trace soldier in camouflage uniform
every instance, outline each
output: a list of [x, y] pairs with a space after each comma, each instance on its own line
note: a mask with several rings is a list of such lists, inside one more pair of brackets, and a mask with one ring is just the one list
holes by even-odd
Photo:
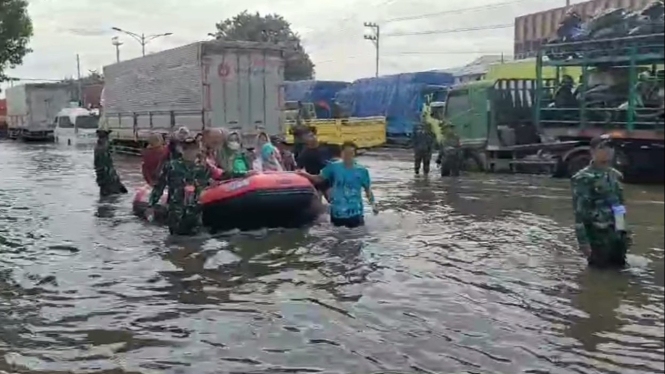
[[[210, 184], [211, 173], [204, 163], [200, 161], [198, 144], [195, 139], [190, 137], [182, 141], [182, 152], [181, 156], [168, 162], [160, 175], [159, 179], [153, 189], [149, 198], [150, 207], [157, 205], [162, 196], [164, 189], [168, 187], [167, 218], [169, 228], [171, 235], [190, 235], [195, 234], [201, 223], [201, 207], [199, 203], [199, 197], [204, 188]], [[147, 215], [151, 217], [154, 213], [150, 208]]]
[[432, 156], [436, 143], [436, 136], [432, 130], [431, 125], [423, 120], [415, 126], [414, 131], [413, 138], [414, 156], [415, 160], [414, 165], [416, 176], [420, 173], [421, 165], [422, 163], [423, 173], [428, 176], [430, 170], [430, 164]]
[[122, 184], [113, 164], [113, 160], [110, 152], [109, 143], [109, 137], [110, 131], [106, 130], [98, 130], [97, 133], [98, 138], [96, 146], [94, 150], [94, 165], [96, 176], [96, 182], [100, 189], [100, 196], [108, 196], [118, 194], [124, 194], [128, 192], [124, 185]]
[[442, 123], [442, 135], [443, 139], [441, 145], [437, 161], [441, 169], [441, 176], [459, 176], [462, 165], [463, 157], [463, 153], [460, 144], [460, 140], [452, 125], [448, 123]]
[[624, 216], [625, 212], [623, 192], [620, 181], [622, 174], [610, 166], [613, 160], [613, 150], [607, 138], [597, 138], [591, 141], [592, 163], [572, 177], [572, 187], [575, 218], [575, 230], [580, 250], [587, 256], [589, 265], [596, 267], [624, 267], [626, 263], [626, 253], [630, 245], [630, 238], [625, 227]]

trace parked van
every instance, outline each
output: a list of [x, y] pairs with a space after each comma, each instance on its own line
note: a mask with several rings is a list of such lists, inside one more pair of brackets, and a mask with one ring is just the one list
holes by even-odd
[[96, 141], [96, 133], [99, 123], [99, 116], [98, 112], [89, 110], [82, 108], [65, 108], [58, 113], [55, 119], [55, 129], [54, 133], [56, 141], [60, 144], [71, 145], [93, 145]]

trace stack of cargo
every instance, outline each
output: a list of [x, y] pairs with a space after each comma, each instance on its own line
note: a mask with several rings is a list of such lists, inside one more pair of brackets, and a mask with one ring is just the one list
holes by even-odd
[[341, 90], [349, 86], [350, 82], [336, 81], [326, 81], [304, 80], [302, 81], [293, 81], [285, 82], [285, 95], [286, 101], [294, 102], [298, 101], [305, 102], [310, 102], [315, 104], [316, 118], [329, 118], [331, 113], [336, 94]]
[[[354, 117], [364, 117], [385, 116], [387, 121], [387, 135], [393, 137], [401, 137], [411, 135], [414, 126], [420, 119], [420, 114], [423, 105], [426, 101], [425, 95], [430, 87], [447, 87], [453, 85], [454, 79], [452, 74], [440, 72], [418, 72], [384, 76], [376, 78], [365, 78], [354, 81], [350, 86], [337, 93], [336, 102], [340, 105]], [[438, 97], [433, 101], [439, 101]]]

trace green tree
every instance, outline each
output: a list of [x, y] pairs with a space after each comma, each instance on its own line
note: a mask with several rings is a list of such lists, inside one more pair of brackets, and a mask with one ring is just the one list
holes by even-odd
[[28, 0], [0, 0], [0, 82], [7, 79], [4, 70], [8, 68], [12, 68], [22, 63], [23, 57], [31, 51], [27, 46], [33, 31], [32, 22], [27, 12]]
[[301, 44], [300, 36], [292, 31], [290, 23], [281, 16], [276, 14], [270, 14], [263, 16], [257, 12], [251, 15], [248, 11], [244, 11], [239, 14], [216, 24], [216, 32], [208, 34], [219, 40], [265, 42], [280, 44], [285, 46], [285, 80], [308, 80], [314, 78], [314, 65]]

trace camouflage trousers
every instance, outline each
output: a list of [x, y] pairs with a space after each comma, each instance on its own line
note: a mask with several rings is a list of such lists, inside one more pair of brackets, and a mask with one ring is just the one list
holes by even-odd
[[617, 232], [614, 228], [600, 229], [587, 224], [587, 234], [588, 234], [591, 253], [588, 259], [589, 266], [600, 268], [622, 268], [626, 266], [626, 254], [630, 244], [630, 238], [628, 233], [624, 232]]
[[460, 149], [455, 147], [444, 147], [440, 152], [437, 162], [441, 168], [441, 176], [459, 176], [462, 163], [462, 153]]
[[420, 173], [421, 165], [425, 175], [429, 174], [430, 170], [430, 166], [432, 155], [432, 151], [427, 149], [423, 150], [415, 150], [414, 155], [414, 165], [415, 173], [418, 174]]
[[201, 211], [200, 206], [169, 206], [167, 217], [168, 226], [171, 235], [181, 235], [185, 236], [194, 235], [198, 232], [201, 226]]
[[124, 185], [123, 185], [115, 171], [111, 175], [105, 176], [101, 178], [97, 178], [97, 183], [100, 189], [100, 195], [104, 197], [118, 194], [126, 194], [128, 191]]

